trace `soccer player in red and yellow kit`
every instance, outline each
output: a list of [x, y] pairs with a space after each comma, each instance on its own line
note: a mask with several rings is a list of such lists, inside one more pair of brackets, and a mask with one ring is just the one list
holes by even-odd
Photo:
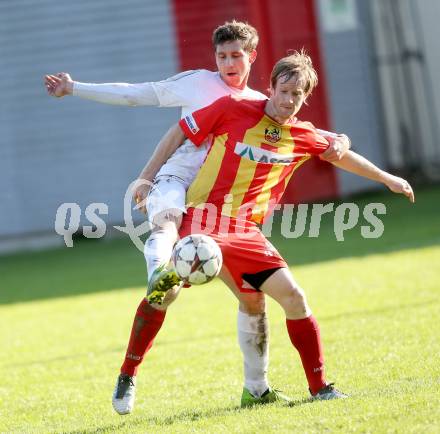
[[[194, 147], [189, 140], [173, 154], [163, 146], [161, 141], [150, 160], [140, 174], [139, 183], [134, 192], [135, 202], [147, 202], [141, 209], [148, 212], [148, 219], [155, 225], [144, 249], [148, 271], [148, 299], [143, 299], [137, 308], [130, 335], [129, 343], [112, 398], [113, 407], [120, 414], [127, 414], [133, 411], [137, 370], [150, 347], [152, 338], [160, 328], [165, 318], [166, 303], [170, 302], [174, 291], [167, 291], [178, 277], [174, 271], [167, 268], [174, 243], [178, 236], [181, 216], [185, 209], [185, 195], [207, 152], [207, 146]], [[257, 56], [258, 32], [247, 23], [233, 21], [225, 23], [214, 30], [212, 38], [217, 71], [198, 70], [188, 71], [166, 80], [136, 84], [118, 83], [97, 84], [73, 82], [67, 73], [45, 76], [45, 84], [50, 95], [62, 97], [70, 94], [110, 104], [159, 106], [163, 107], [180, 106], [185, 115], [214, 102], [217, 98], [229, 94], [256, 99], [266, 99], [265, 95], [250, 89], [247, 85], [252, 65]], [[227, 283], [239, 301], [237, 320], [238, 341], [243, 357], [245, 394], [241, 402], [242, 405], [271, 402], [283, 398], [275, 389], [270, 389], [267, 376], [269, 358], [268, 353], [269, 338], [267, 318], [265, 312], [265, 297], [261, 292], [241, 293], [232, 280]], [[349, 140], [346, 136], [322, 132], [332, 145], [321, 158], [330, 161], [338, 160], [349, 147]], [[164, 297], [166, 292], [167, 300], [160, 307], [156, 302]], [[154, 181], [154, 191], [147, 196], [151, 182], [143, 181]], [[246, 400], [247, 391], [259, 399]]]
[[[295, 116], [318, 82], [309, 56], [298, 52], [277, 62], [273, 69], [271, 77], [271, 98], [266, 101], [237, 100], [230, 96], [221, 98], [209, 106], [197, 111], [181, 120], [179, 124], [185, 135], [197, 146], [208, 136], [212, 135], [212, 144], [203, 166], [187, 192], [188, 210], [181, 227], [180, 236], [209, 230], [209, 235], [217, 241], [223, 253], [225, 271], [241, 291], [262, 291], [276, 300], [285, 311], [288, 334], [293, 345], [299, 352], [312, 397], [316, 399], [331, 399], [347, 397], [325, 380], [323, 352], [318, 324], [307, 303], [304, 292], [293, 278], [284, 260], [263, 235], [256, 224], [261, 223], [281, 197], [290, 178], [304, 161], [325, 151], [328, 146], [327, 141], [319, 135], [312, 124], [298, 120]], [[350, 151], [334, 165], [385, 184], [394, 192], [404, 194], [413, 202], [415, 198], [409, 182], [381, 170], [356, 153]]]

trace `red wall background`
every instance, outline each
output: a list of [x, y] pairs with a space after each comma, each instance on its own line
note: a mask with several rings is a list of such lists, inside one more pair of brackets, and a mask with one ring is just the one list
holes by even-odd
[[[299, 115], [301, 119], [311, 121], [316, 127], [331, 130], [325, 80], [325, 72], [322, 65], [316, 11], [314, 0], [240, 0], [173, 0], [173, 10], [175, 22], [176, 39], [181, 70], [203, 68], [215, 70], [216, 68], [211, 40], [212, 32], [218, 25], [233, 19], [248, 22], [258, 30], [260, 37], [257, 60], [253, 65], [249, 83], [251, 87], [266, 93], [269, 85], [270, 73], [275, 62], [280, 58], [288, 54], [288, 50], [300, 50], [303, 46], [312, 58], [320, 83], [308, 101], [308, 106], [304, 105]], [[336, 177], [333, 166], [313, 157], [301, 167], [292, 178], [284, 196], [284, 203], [298, 203], [334, 197], [338, 195]]]

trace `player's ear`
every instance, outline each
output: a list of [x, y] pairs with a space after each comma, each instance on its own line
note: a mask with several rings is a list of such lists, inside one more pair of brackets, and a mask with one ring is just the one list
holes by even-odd
[[272, 85], [272, 83], [269, 88], [269, 95], [271, 98], [274, 94], [274, 89]]
[[251, 51], [249, 55], [249, 61], [251, 64], [254, 63], [257, 57], [257, 52], [255, 49]]
[[307, 105], [308, 105], [307, 101], [308, 97], [310, 94], [305, 94], [302, 104]]

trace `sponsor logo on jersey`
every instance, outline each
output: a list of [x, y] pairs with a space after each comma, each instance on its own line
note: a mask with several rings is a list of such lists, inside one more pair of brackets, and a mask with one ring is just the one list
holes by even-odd
[[234, 152], [241, 157], [260, 163], [273, 164], [277, 164], [288, 165], [292, 163], [296, 157], [302, 157], [304, 154], [281, 154], [239, 142], [237, 142], [235, 146]]
[[184, 118], [187, 125], [193, 134], [197, 134], [199, 131], [200, 130], [193, 116], [192, 115], [188, 115]]
[[281, 138], [281, 132], [280, 128], [273, 125], [270, 125], [269, 127], [265, 129], [265, 139], [269, 142], [274, 143], [278, 142]]

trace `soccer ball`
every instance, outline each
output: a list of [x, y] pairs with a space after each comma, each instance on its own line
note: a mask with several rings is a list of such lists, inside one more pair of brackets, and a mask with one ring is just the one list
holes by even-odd
[[181, 279], [188, 283], [196, 285], [207, 283], [220, 273], [222, 265], [222, 253], [217, 243], [209, 236], [198, 234], [192, 234], [181, 239], [174, 248], [172, 258], [172, 262], [177, 273]]

